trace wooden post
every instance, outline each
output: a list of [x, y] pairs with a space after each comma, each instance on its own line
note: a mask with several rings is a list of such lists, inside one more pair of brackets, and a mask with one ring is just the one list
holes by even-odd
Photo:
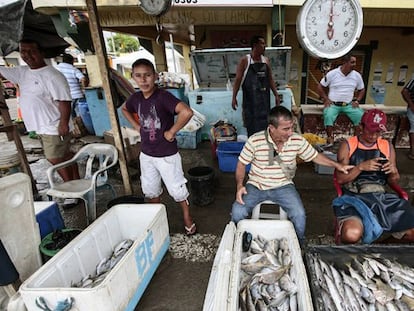
[[[9, 113], [9, 109], [7, 105], [6, 101], [4, 97], [4, 87], [2, 83], [0, 81], [0, 113], [3, 123], [4, 126], [12, 125], [13, 124]], [[10, 141], [14, 138], [13, 137], [12, 133], [8, 132], [7, 131], [7, 136], [9, 141]]]
[[119, 152], [119, 163], [125, 191], [125, 194], [132, 194], [132, 189], [128, 172], [124, 146], [122, 141], [122, 137], [119, 124], [119, 121], [115, 105], [113, 99], [113, 91], [111, 88], [109, 73], [109, 69], [106, 51], [101, 27], [100, 27], [98, 14], [95, 0], [86, 0], [89, 19], [89, 26], [94, 47], [97, 56], [102, 78], [102, 82], [106, 100], [112, 130], [114, 138], [114, 142]]

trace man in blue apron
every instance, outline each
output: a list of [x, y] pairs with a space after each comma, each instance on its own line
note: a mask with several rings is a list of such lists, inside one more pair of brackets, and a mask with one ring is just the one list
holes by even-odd
[[251, 53], [241, 58], [237, 68], [236, 76], [233, 89], [232, 107], [235, 111], [238, 107], [237, 98], [237, 94], [241, 85], [243, 92], [243, 119], [244, 125], [247, 129], [248, 136], [267, 128], [268, 122], [267, 117], [270, 111], [270, 88], [275, 96], [275, 102], [277, 106], [280, 105], [279, 99], [275, 83], [273, 79], [269, 59], [264, 54], [266, 45], [265, 40], [262, 36], [254, 36], [251, 40]]

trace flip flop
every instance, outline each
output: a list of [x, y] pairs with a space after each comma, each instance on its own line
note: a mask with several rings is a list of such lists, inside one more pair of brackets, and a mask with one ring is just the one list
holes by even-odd
[[194, 222], [190, 227], [184, 226], [186, 235], [189, 236], [196, 234], [197, 230], [196, 225]]

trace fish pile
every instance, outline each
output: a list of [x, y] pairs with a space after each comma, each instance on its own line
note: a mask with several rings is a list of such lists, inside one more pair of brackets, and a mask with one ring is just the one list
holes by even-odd
[[313, 286], [319, 290], [320, 297], [317, 297], [318, 303], [322, 310], [333, 311], [355, 311], [359, 310], [368, 311], [374, 310], [383, 311], [403, 311], [414, 310], [414, 269], [391, 260], [379, 255], [352, 255], [350, 261], [345, 264], [344, 269], [340, 269], [329, 263], [321, 259], [319, 255], [313, 254], [308, 254], [310, 261], [313, 265], [314, 273], [312, 280]]
[[180, 234], [172, 234], [170, 237], [170, 241], [169, 252], [173, 258], [182, 258], [187, 261], [194, 262], [208, 262], [213, 260], [218, 248], [220, 241], [220, 237], [212, 234], [199, 234], [188, 236], [184, 234], [178, 233]]
[[298, 286], [295, 283], [295, 278], [292, 268], [292, 259], [287, 238], [267, 240], [263, 237], [258, 235], [252, 239], [248, 252], [243, 253], [240, 268], [239, 310], [271, 310], [279, 311], [298, 310], [297, 297]]
[[72, 284], [71, 287], [82, 288], [91, 288], [95, 287], [101, 283], [102, 283], [105, 278], [113, 268], [122, 258], [128, 250], [133, 244], [134, 241], [130, 239], [127, 239], [122, 241], [114, 247], [114, 249], [111, 255], [102, 259], [98, 264], [95, 271], [94, 275], [88, 275], [78, 282]]

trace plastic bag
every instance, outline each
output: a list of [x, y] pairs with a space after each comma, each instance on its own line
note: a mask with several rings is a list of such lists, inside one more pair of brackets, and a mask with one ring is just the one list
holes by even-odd
[[206, 117], [205, 116], [194, 109], [192, 107], [193, 112], [193, 116], [192, 117], [188, 122], [182, 129], [183, 131], [187, 131], [192, 132], [197, 130], [204, 126], [204, 125], [206, 121]]

